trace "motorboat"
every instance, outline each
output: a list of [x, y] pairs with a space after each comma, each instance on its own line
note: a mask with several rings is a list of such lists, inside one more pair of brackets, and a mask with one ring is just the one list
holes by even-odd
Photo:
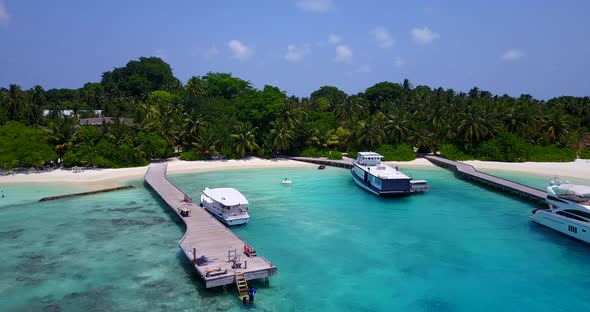
[[553, 179], [547, 188], [546, 203], [549, 205], [545, 208], [535, 209], [530, 217], [535, 222], [560, 232], [574, 238], [590, 243], [590, 186], [572, 184], [567, 181], [561, 181], [558, 179]]
[[326, 167], [326, 165], [322, 165], [324, 164], [318, 166], [318, 170], [324, 170]]
[[249, 220], [250, 217], [248, 213], [248, 201], [239, 191], [233, 188], [205, 188], [202, 193], [201, 198], [201, 206], [218, 219], [227, 225], [235, 225], [246, 224]]
[[382, 155], [374, 152], [359, 152], [357, 155], [357, 160], [353, 162], [351, 173], [356, 184], [362, 188], [376, 195], [383, 197], [401, 197], [423, 192], [429, 190], [430, 188], [425, 180], [413, 180], [407, 175], [402, 172], [396, 167], [391, 167], [381, 163]]
[[287, 178], [284, 179], [280, 182], [283, 184], [292, 184], [292, 181]]

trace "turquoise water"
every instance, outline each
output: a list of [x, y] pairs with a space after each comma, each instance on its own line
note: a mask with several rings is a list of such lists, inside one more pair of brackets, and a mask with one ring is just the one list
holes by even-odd
[[[347, 170], [329, 168], [323, 171], [307, 168], [228, 171], [173, 176], [171, 180], [196, 199], [204, 187], [236, 187], [250, 200], [251, 223], [233, 230], [280, 269], [267, 286], [262, 280], [251, 282], [258, 290], [254, 307], [246, 308], [239, 304], [233, 287], [205, 289], [179, 251], [177, 243], [185, 230], [139, 181], [133, 190], [39, 204], [29, 199], [16, 205], [0, 205], [0, 306], [2, 311], [79, 311], [213, 311], [217, 310], [306, 311], [585, 311], [590, 287], [590, 246], [530, 222], [527, 215], [537, 206], [456, 178], [451, 172], [437, 168], [404, 170], [415, 177], [428, 179], [432, 189], [429, 193], [401, 199], [380, 199], [355, 186]], [[285, 176], [294, 181], [290, 186], [279, 183]], [[18, 196], [18, 190], [13, 190], [10, 196]]]
[[[524, 175], [520, 173], [507, 171], [491, 170], [480, 170], [483, 172], [497, 176], [502, 178], [507, 179], [543, 190], [545, 190], [548, 185], [550, 181], [555, 179], [555, 176], [531, 174]], [[575, 184], [590, 185], [590, 180], [580, 179], [576, 178], [562, 177], [557, 177], [563, 181], [568, 181]]]

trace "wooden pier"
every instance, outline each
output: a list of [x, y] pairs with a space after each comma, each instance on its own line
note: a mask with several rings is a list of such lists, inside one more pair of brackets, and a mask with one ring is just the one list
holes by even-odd
[[511, 181], [478, 171], [474, 167], [470, 165], [436, 156], [428, 155], [424, 157], [434, 164], [454, 171], [462, 177], [471, 180], [481, 183], [488, 186], [512, 193], [516, 195], [521, 196], [534, 201], [545, 203], [546, 196], [546, 192], [535, 188]]
[[[243, 241], [223, 224], [198, 205], [191, 202], [190, 197], [175, 186], [166, 177], [167, 164], [151, 164], [148, 169], [145, 176], [145, 181], [172, 210], [182, 219], [186, 226], [186, 231], [179, 243], [180, 248], [204, 281], [207, 288], [236, 283], [236, 276], [243, 277], [248, 280], [263, 278], [268, 282], [269, 277], [277, 274], [277, 267], [263, 257], [257, 255], [253, 248]], [[249, 256], [243, 252], [248, 251]]]
[[298, 161], [311, 163], [321, 165], [351, 169], [353, 165], [354, 160], [351, 158], [345, 157], [344, 156], [342, 160], [333, 160], [322, 158], [297, 157], [293, 157], [289, 159]]

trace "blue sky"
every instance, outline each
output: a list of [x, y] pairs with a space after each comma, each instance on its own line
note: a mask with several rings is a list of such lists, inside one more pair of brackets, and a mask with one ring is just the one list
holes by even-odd
[[349, 93], [360, 92], [379, 81], [400, 82], [407, 77], [413, 84], [467, 91], [474, 86], [499, 94], [519, 95], [525, 93], [544, 99], [562, 95], [590, 96], [590, 1], [581, 0], [547, 1], [419, 1], [285, 0], [151, 1], [147, 0], [91, 1], [67, 0], [40, 1], [26, 0], [0, 0], [0, 88], [16, 82], [26, 89], [38, 83], [46, 88], [77, 88], [90, 81], [99, 81], [102, 73], [141, 56], [160, 56], [172, 66], [175, 75], [184, 82], [191, 76], [215, 72], [229, 72], [252, 83], [258, 89], [269, 83], [296, 96], [307, 96], [322, 85], [334, 85]]

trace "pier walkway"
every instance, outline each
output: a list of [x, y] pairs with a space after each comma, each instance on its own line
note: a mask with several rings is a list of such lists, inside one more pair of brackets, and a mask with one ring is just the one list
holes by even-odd
[[480, 172], [470, 165], [436, 156], [428, 155], [424, 157], [434, 164], [443, 167], [448, 168], [454, 171], [464, 178], [488, 185], [501, 190], [510, 192], [519, 196], [522, 196], [532, 200], [544, 203], [546, 198], [546, 192], [538, 189], [515, 182], [504, 179], [488, 174]]
[[179, 243], [180, 248], [204, 281], [207, 288], [235, 283], [236, 275], [243, 274], [246, 280], [264, 278], [268, 282], [269, 277], [277, 274], [277, 268], [263, 257], [253, 255], [249, 257], [243, 253], [245, 246], [250, 247], [223, 224], [198, 205], [191, 202], [190, 197], [184, 193], [169, 181], [166, 177], [167, 164], [153, 164], [148, 167], [144, 180], [172, 210], [182, 219], [186, 226], [186, 231]]
[[344, 156], [342, 160], [332, 160], [324, 158], [319, 158], [299, 157], [291, 157], [290, 159], [298, 161], [306, 162], [321, 165], [351, 169], [353, 165], [354, 160], [351, 158], [345, 157]]

